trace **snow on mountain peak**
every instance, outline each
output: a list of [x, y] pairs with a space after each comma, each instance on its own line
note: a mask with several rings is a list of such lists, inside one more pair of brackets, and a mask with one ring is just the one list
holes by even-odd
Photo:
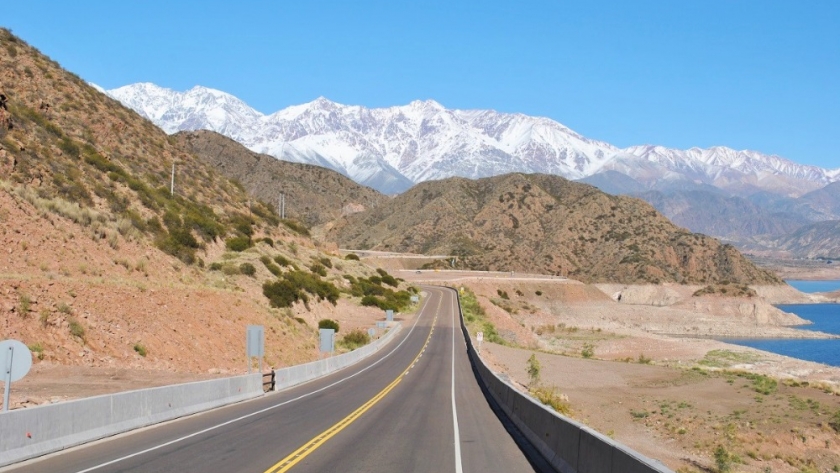
[[738, 151], [721, 146], [705, 149], [677, 150], [655, 145], [632, 146], [621, 150], [608, 143], [586, 138], [552, 119], [485, 110], [450, 110], [434, 100], [415, 100], [407, 105], [376, 109], [343, 105], [321, 97], [305, 104], [291, 106], [267, 116], [262, 114], [228, 93], [198, 85], [185, 92], [178, 92], [149, 83], [138, 83], [107, 91], [110, 95], [149, 119], [169, 133], [185, 130], [209, 129], [233, 138], [254, 151], [270, 154], [278, 158], [330, 167], [364, 184], [373, 186], [386, 193], [402, 192], [414, 182], [456, 176], [476, 178], [514, 172], [555, 174], [574, 179], [609, 170], [619, 171], [651, 187], [660, 179], [680, 179], [720, 186], [746, 185], [789, 194], [806, 191], [840, 179], [840, 169], [829, 171], [752, 151]]

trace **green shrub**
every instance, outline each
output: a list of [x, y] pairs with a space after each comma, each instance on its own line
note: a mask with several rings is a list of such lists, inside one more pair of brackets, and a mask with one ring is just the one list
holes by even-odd
[[85, 339], [85, 330], [83, 326], [75, 319], [72, 318], [68, 320], [70, 334], [75, 337], [80, 338], [83, 342]]
[[290, 307], [298, 301], [309, 303], [307, 293], [315, 296], [320, 300], [326, 300], [335, 306], [340, 295], [339, 290], [331, 283], [321, 280], [310, 273], [299, 271], [291, 271], [283, 274], [278, 281], [266, 282], [263, 286], [263, 294], [269, 298], [270, 304], [274, 307]]
[[321, 264], [319, 263], [313, 263], [310, 267], [310, 271], [315, 274], [319, 275], [322, 277], [326, 277], [327, 275], [327, 271], [325, 267]]
[[264, 265], [272, 274], [276, 276], [281, 276], [282, 272], [281, 268], [276, 265], [272, 263], [271, 259], [267, 256], [264, 255], [260, 257], [260, 260]]
[[251, 247], [253, 244], [250, 238], [246, 237], [234, 237], [226, 240], [225, 243], [226, 247], [229, 251], [240, 252], [244, 251]]
[[531, 354], [530, 358], [527, 361], [527, 372], [529, 376], [531, 386], [535, 386], [539, 384], [540, 376], [541, 366], [539, 362], [536, 358], [535, 354]]
[[291, 307], [296, 303], [300, 301], [305, 303], [308, 302], [308, 297], [303, 293], [291, 282], [287, 280], [272, 281], [263, 284], [263, 293], [269, 300], [270, 306], [280, 308]]
[[27, 295], [21, 294], [19, 298], [19, 302], [20, 316], [26, 318], [31, 310], [31, 298]]
[[388, 274], [381, 278], [381, 282], [388, 285], [393, 287], [397, 287], [399, 283], [398, 282], [394, 277]]
[[214, 271], [219, 271], [221, 270], [223, 266], [222, 264], [218, 262], [214, 262], [209, 266], [209, 270]]
[[346, 260], [353, 260], [358, 261], [360, 260], [359, 256], [354, 253], [349, 253], [343, 258]]
[[266, 237], [261, 240], [261, 241], [273, 248], [274, 246], [274, 242], [272, 238]]
[[333, 329], [337, 334], [339, 331], [339, 323], [332, 319], [321, 319], [318, 323], [318, 329]]
[[245, 275], [253, 277], [254, 276], [256, 272], [256, 268], [251, 263], [245, 262], [246, 263], [242, 263], [239, 267], [240, 272]]
[[192, 264], [196, 261], [195, 252], [200, 246], [198, 242], [189, 231], [183, 228], [175, 227], [167, 234], [159, 236], [155, 242], [157, 247], [166, 253], [178, 258], [186, 264]]
[[550, 387], [541, 386], [530, 391], [531, 393], [535, 397], [542, 403], [552, 408], [559, 413], [567, 416], [571, 415], [571, 408], [568, 402], [559, 392], [557, 388], [552, 386]]
[[585, 343], [581, 352], [582, 357], [588, 359], [593, 357], [594, 355], [594, 346], [591, 344], [586, 344]]
[[28, 345], [28, 349], [29, 348], [31, 352], [35, 353], [35, 355], [39, 360], [43, 360], [44, 356], [44, 349], [41, 343], [37, 342], [32, 344]]
[[280, 221], [288, 228], [294, 232], [302, 236], [309, 237], [310, 233], [308, 229], [302, 224], [294, 220], [284, 219]]
[[718, 445], [714, 452], [714, 455], [717, 473], [727, 473], [731, 471], [732, 459], [732, 455], [722, 445]]
[[333, 267], [331, 259], [327, 257], [320, 257], [319, 261], [324, 267], [332, 269]]
[[136, 343], [133, 348], [135, 352], [136, 352], [142, 357], [146, 357], [147, 353], [147, 351], [145, 347], [140, 343]]
[[343, 337], [340, 343], [342, 345], [350, 350], [354, 350], [360, 347], [367, 345], [370, 341], [370, 337], [368, 333], [360, 329], [354, 329]]
[[277, 255], [273, 258], [275, 262], [282, 267], [288, 267], [293, 266], [293, 263], [282, 255]]
[[838, 410], [829, 421], [828, 424], [835, 432], [840, 433], [840, 410]]
[[79, 157], [80, 151], [79, 146], [70, 139], [64, 136], [58, 144], [59, 149], [60, 149], [66, 154], [70, 157], [74, 157], [75, 158]]

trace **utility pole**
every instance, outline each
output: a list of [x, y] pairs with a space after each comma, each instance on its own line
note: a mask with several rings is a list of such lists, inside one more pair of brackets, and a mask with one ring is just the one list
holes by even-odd
[[280, 216], [281, 219], [285, 219], [285, 194], [281, 193], [279, 198], [278, 205], [278, 212]]

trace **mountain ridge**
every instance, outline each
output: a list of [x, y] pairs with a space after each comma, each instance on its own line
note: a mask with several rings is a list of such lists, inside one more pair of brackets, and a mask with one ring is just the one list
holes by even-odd
[[735, 248], [704, 235], [692, 233], [673, 224], [646, 202], [635, 198], [609, 195], [592, 186], [549, 175], [515, 173], [474, 180], [458, 177], [425, 182], [369, 211], [344, 217], [329, 230], [328, 237], [346, 248], [457, 256], [457, 267], [480, 270], [534, 272], [564, 276], [588, 282], [620, 281], [625, 284], [674, 282], [684, 284], [742, 283], [751, 284], [782, 284], [777, 277], [753, 266]]
[[[721, 147], [705, 149], [674, 150], [654, 145], [633, 146], [621, 149], [605, 142], [584, 137], [558, 122], [544, 117], [532, 117], [519, 113], [501, 113], [490, 110], [450, 110], [433, 100], [415, 100], [407, 105], [376, 109], [338, 104], [322, 97], [306, 104], [292, 106], [265, 116], [232, 95], [199, 86], [182, 93], [145, 83], [125, 86], [107, 92], [129, 107], [147, 114], [152, 121], [169, 133], [179, 130], [209, 129], [233, 138], [254, 151], [271, 155], [283, 160], [316, 164], [331, 168], [387, 194], [399, 193], [419, 182], [456, 176], [478, 178], [514, 172], [554, 174], [573, 179], [581, 179], [605, 170], [617, 170], [649, 187], [661, 179], [712, 185], [739, 193], [756, 189], [797, 196], [840, 180], [840, 171], [799, 164], [778, 156]], [[226, 120], [227, 115], [235, 116], [236, 120]], [[169, 104], [165, 111], [161, 103]]]

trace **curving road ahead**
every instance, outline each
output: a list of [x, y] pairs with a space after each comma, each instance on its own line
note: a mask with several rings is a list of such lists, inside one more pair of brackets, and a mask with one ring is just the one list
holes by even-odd
[[349, 471], [380, 472], [408, 471], [419, 472], [521, 472], [547, 469], [539, 459], [532, 465], [487, 402], [473, 374], [460, 328], [455, 293], [449, 289], [424, 287], [428, 295], [414, 319], [403, 321], [404, 331], [380, 352], [361, 363], [324, 378], [282, 392], [126, 434], [3, 469], [0, 472], [197, 472], [208, 473], [251, 472], [258, 473]]

